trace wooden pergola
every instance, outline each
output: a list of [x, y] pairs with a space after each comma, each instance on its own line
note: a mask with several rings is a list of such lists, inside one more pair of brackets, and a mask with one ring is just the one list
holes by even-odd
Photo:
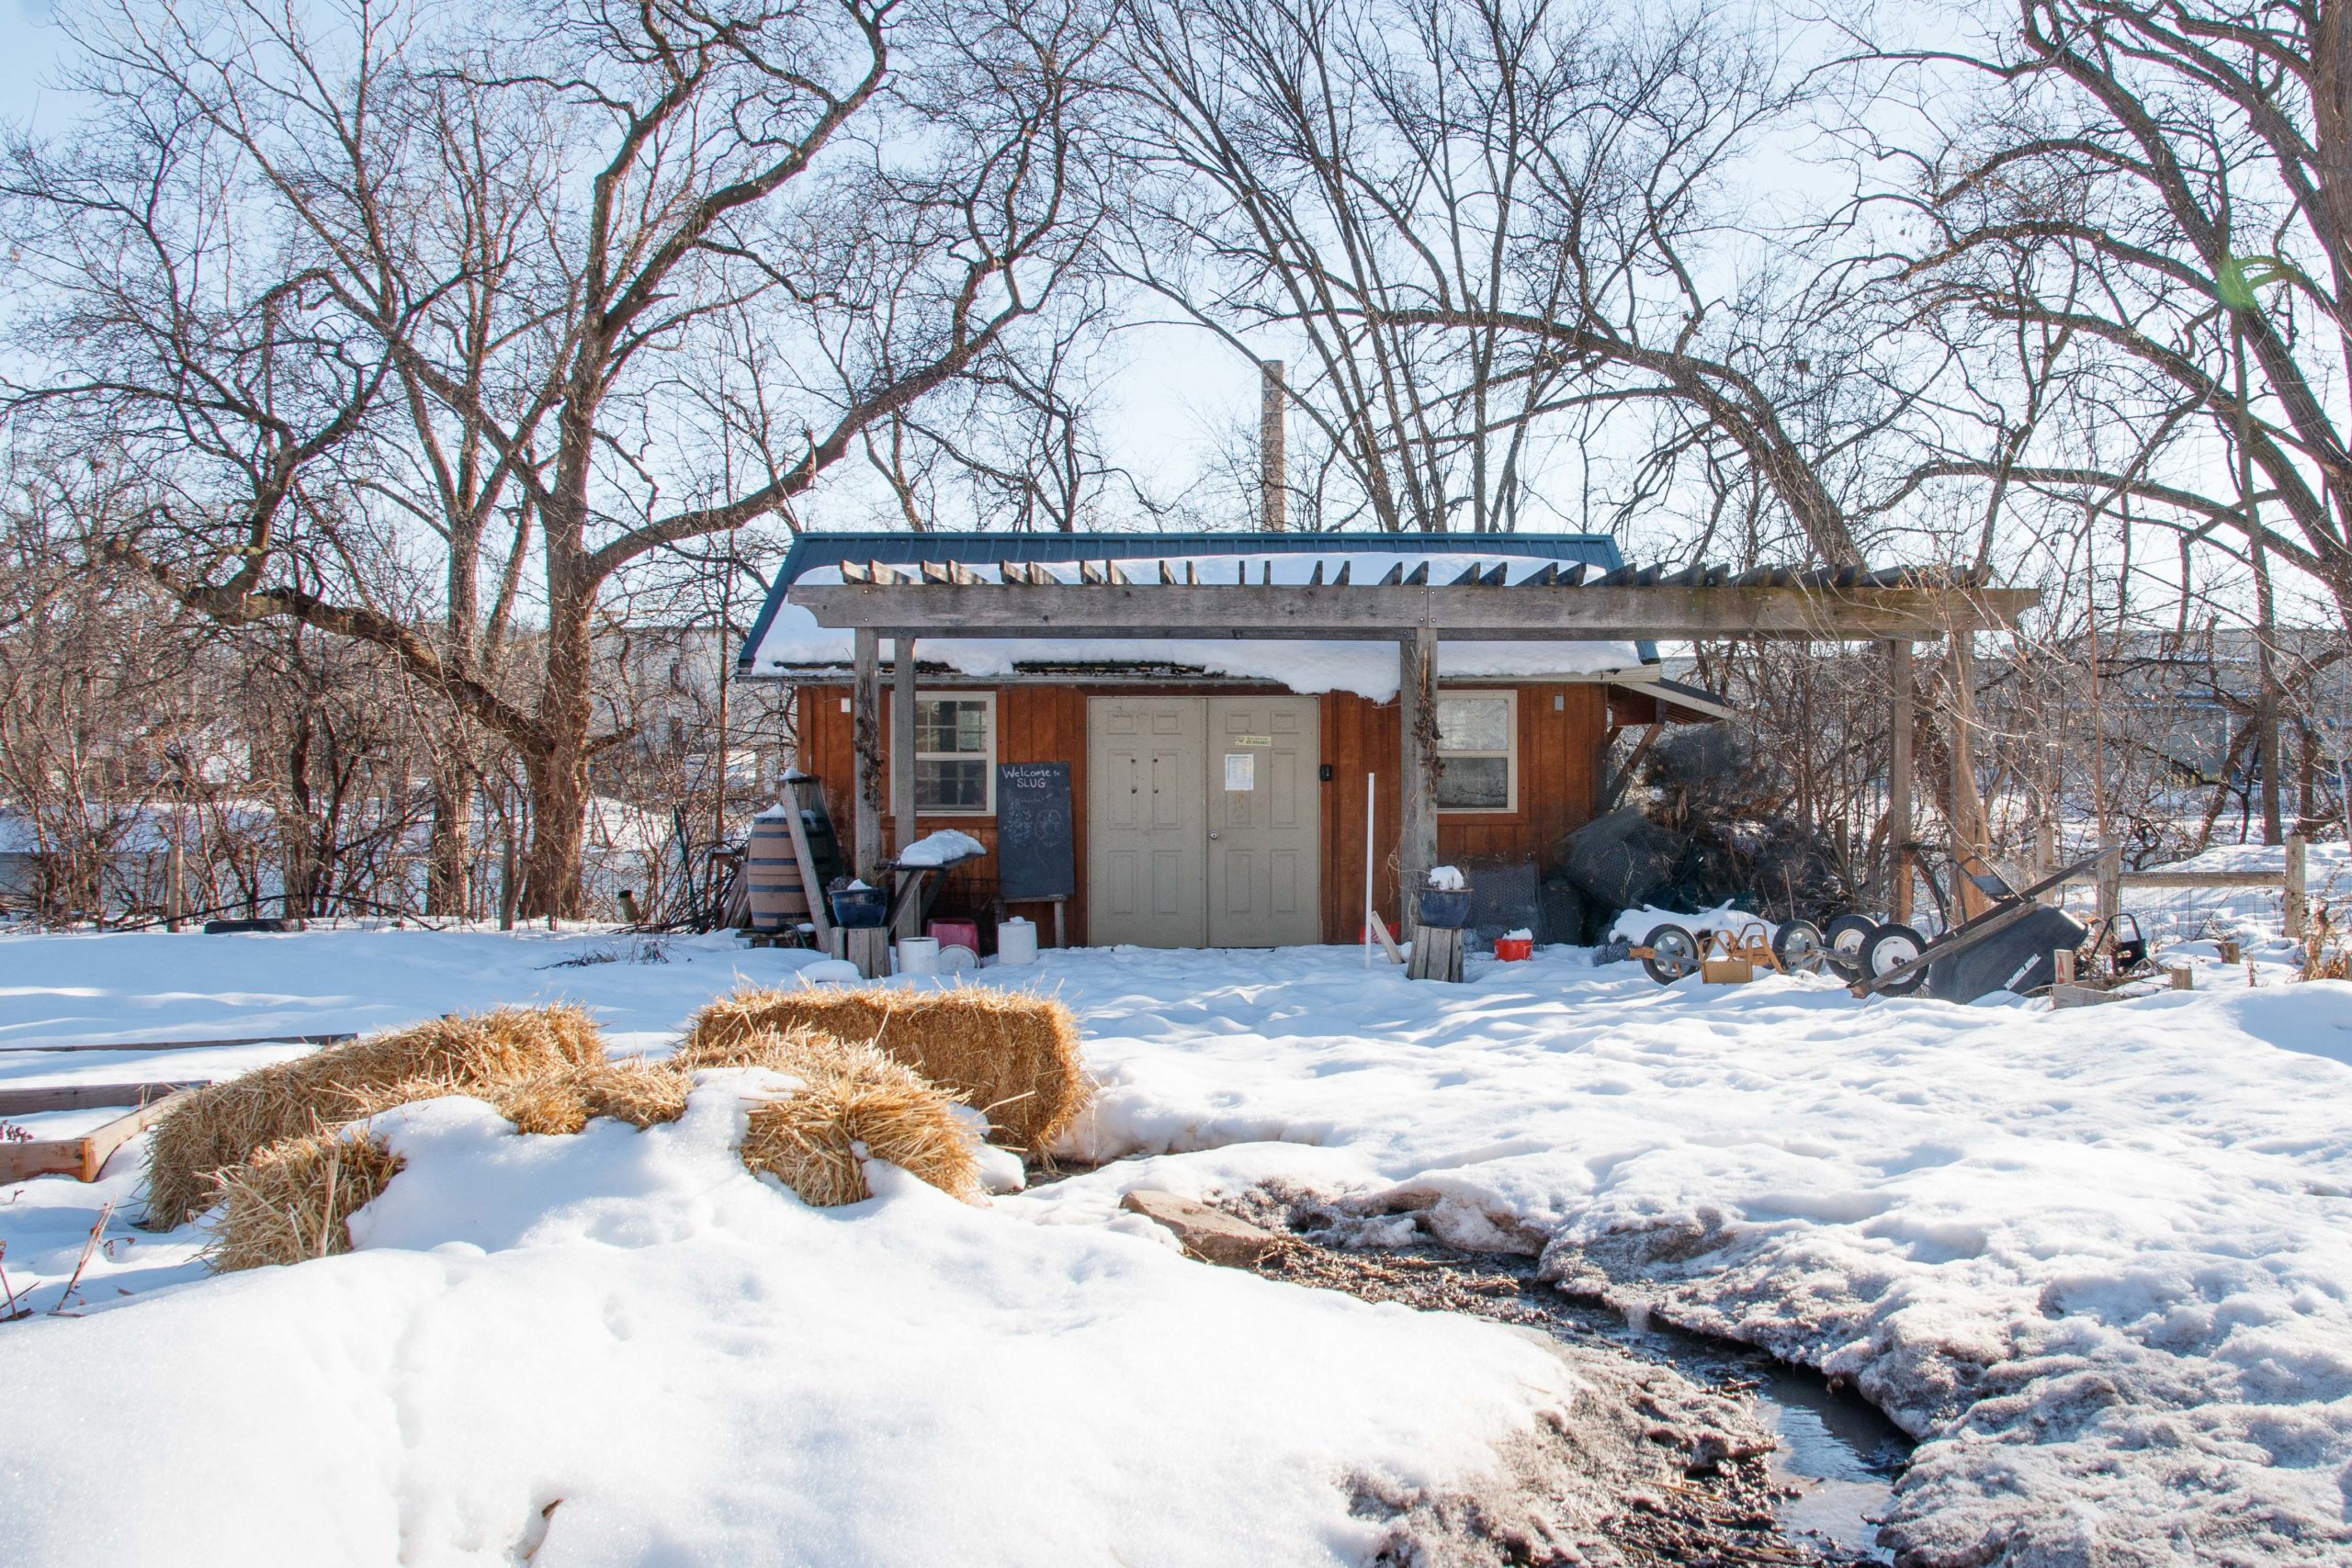
[[[894, 749], [913, 755], [915, 646], [923, 637], [1051, 639], [1284, 639], [1395, 641], [1400, 660], [1403, 887], [1416, 887], [1437, 859], [1435, 664], [1439, 641], [1598, 641], [1759, 639], [1887, 643], [1894, 719], [1889, 836], [1899, 852], [1911, 845], [1912, 647], [1917, 640], [1951, 639], [1957, 705], [1952, 761], [1956, 778], [1972, 766], [1973, 634], [2011, 628], [2040, 600], [2038, 591], [1996, 587], [1976, 574], [1913, 569], [1764, 569], [1740, 573], [1708, 566], [1608, 570], [1547, 566], [1509, 583], [1509, 563], [1473, 566], [1444, 584], [1429, 581], [1429, 564], [1394, 568], [1379, 582], [1351, 582], [1345, 562], [1327, 581], [1319, 561], [1306, 583], [1273, 583], [1270, 565], [1254, 582], [1245, 559], [1220, 581], [1196, 562], [1159, 563], [1157, 581], [1136, 581], [1109, 560], [1079, 563], [1074, 583], [1030, 563], [1003, 563], [993, 579], [957, 563], [843, 564], [839, 582], [797, 581], [787, 595], [824, 626], [854, 632], [853, 707], [858, 811], [854, 852], [861, 876], [878, 871], [883, 749], [878, 640], [894, 639]], [[912, 769], [899, 769], [890, 807], [903, 841], [911, 841], [915, 824]], [[1896, 919], [1907, 918], [1909, 878], [1901, 877]]]

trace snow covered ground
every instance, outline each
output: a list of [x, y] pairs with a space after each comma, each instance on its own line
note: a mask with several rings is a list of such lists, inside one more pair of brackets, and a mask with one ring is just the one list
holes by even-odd
[[[26, 1559], [149, 1560], [192, 1517], [258, 1542], [237, 1560], [386, 1561], [399, 1540], [421, 1561], [505, 1561], [553, 1498], [542, 1561], [901, 1562], [951, 1540], [963, 1561], [1284, 1562], [1359, 1559], [1378, 1531], [1347, 1511], [1350, 1474], [1442, 1484], [1575, 1393], [1552, 1361], [1499, 1329], [1372, 1308], [1185, 1264], [1115, 1214], [1128, 1189], [1215, 1195], [1272, 1179], [1354, 1195], [1358, 1240], [1441, 1239], [1535, 1255], [1563, 1281], [1849, 1378], [1923, 1442], [1897, 1495], [1890, 1540], [1927, 1564], [2352, 1563], [2352, 987], [2201, 963], [2199, 991], [2086, 1010], [1852, 998], [1826, 979], [1668, 987], [1564, 948], [1515, 965], [1473, 960], [1466, 986], [1419, 985], [1347, 948], [1272, 953], [1085, 952], [983, 977], [1053, 989], [1079, 1010], [1103, 1096], [1069, 1153], [1105, 1165], [976, 1211], [898, 1184], [858, 1211], [805, 1211], [722, 1158], [733, 1100], [715, 1082], [677, 1127], [520, 1140], [460, 1100], [410, 1112], [413, 1168], [368, 1214], [363, 1251], [290, 1270], [201, 1280], [187, 1231], [95, 1257], [77, 1298], [90, 1315], [0, 1327], [0, 1387], [78, 1440], [0, 1454], [1, 1529]], [[573, 998], [598, 1007], [627, 1046], [655, 1047], [695, 1004], [743, 977], [775, 982], [795, 960], [710, 941], [672, 943], [669, 964], [549, 964], [620, 944], [598, 937], [402, 932], [267, 938], [32, 938], [0, 941], [0, 1043], [358, 1029], [491, 1001]], [[96, 1188], [51, 1179], [0, 1192], [7, 1277], [46, 1312], [105, 1198], [130, 1198], [127, 1157]], [[0, 1079], [122, 1077], [124, 1057], [0, 1055]], [[1042, 1468], [1029, 1445], [1073, 1435]]]

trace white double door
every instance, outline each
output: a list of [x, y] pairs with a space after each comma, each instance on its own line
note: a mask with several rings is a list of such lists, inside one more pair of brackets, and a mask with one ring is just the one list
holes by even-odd
[[1145, 697], [1090, 698], [1088, 939], [1095, 943], [1172, 947], [1261, 947], [1313, 943], [1321, 941], [1318, 887], [1319, 707], [1313, 697]]

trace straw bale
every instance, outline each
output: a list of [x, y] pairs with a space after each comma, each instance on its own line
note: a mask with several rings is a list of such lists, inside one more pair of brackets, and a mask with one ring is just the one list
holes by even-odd
[[502, 1008], [487, 1014], [450, 1017], [366, 1037], [191, 1092], [157, 1125], [149, 1145], [146, 1224], [156, 1229], [175, 1226], [215, 1201], [214, 1176], [279, 1141], [320, 1134], [394, 1104], [430, 1096], [414, 1086], [431, 1085], [430, 1093], [473, 1092], [562, 1069], [603, 1062], [604, 1040], [592, 1016], [576, 1007], [560, 1005], [535, 1009]]
[[483, 1096], [525, 1134], [577, 1134], [592, 1118], [609, 1117], [640, 1127], [677, 1121], [685, 1111], [690, 1076], [668, 1063], [618, 1060], [556, 1070], [483, 1090]]
[[790, 1096], [752, 1106], [741, 1152], [747, 1168], [774, 1174], [811, 1205], [829, 1206], [859, 1201], [872, 1196], [856, 1145], [961, 1200], [976, 1201], [981, 1190], [969, 1132], [954, 1100], [910, 1067], [871, 1045], [804, 1033], [742, 1036], [737, 1047], [761, 1050], [767, 1059], [760, 1062], [797, 1077], [803, 1087]]
[[693, 1019], [676, 1060], [716, 1066], [710, 1055], [759, 1030], [815, 1030], [848, 1041], [869, 1042], [989, 1118], [994, 1140], [1020, 1151], [1042, 1154], [1083, 1111], [1093, 1091], [1080, 1059], [1079, 1032], [1069, 1010], [1051, 998], [976, 986], [919, 991], [883, 987], [846, 989], [829, 987], [784, 990], [746, 988], [709, 1003]]
[[351, 1251], [348, 1218], [380, 1193], [402, 1164], [379, 1138], [337, 1132], [279, 1141], [217, 1177], [217, 1196], [225, 1208], [213, 1232], [209, 1256], [214, 1269], [223, 1271], [291, 1263]]

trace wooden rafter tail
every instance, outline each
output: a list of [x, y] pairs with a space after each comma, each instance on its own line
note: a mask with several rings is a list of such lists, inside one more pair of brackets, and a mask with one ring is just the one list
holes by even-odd
[[1270, 587], [1273, 586], [1272, 557], [1268, 557], [1262, 564], [1261, 586]]
[[1492, 587], [1505, 585], [1508, 578], [1508, 562], [1499, 562], [1478, 580], [1481, 585]]
[[1158, 572], [1159, 583], [1164, 586], [1174, 586], [1178, 584], [1178, 580], [1169, 561], [1163, 558], [1158, 563]]
[[923, 582], [944, 586], [953, 584], [952, 575], [944, 563], [925, 560], [919, 563], [920, 577]]
[[1081, 560], [1078, 563], [1081, 584], [1088, 586], [1108, 586], [1108, 581], [1102, 567], [1093, 562]]
[[1105, 559], [1104, 570], [1106, 581], [1111, 586], [1126, 586], [1131, 584], [1131, 581], [1123, 570], [1114, 561]]
[[1332, 586], [1345, 586], [1349, 584], [1351, 562], [1342, 559], [1331, 580]]
[[1307, 585], [1311, 587], [1323, 585], [1325, 578], [1325, 562], [1318, 557], [1315, 561], [1311, 571]]
[[1661, 576], [1660, 582], [1667, 586], [1688, 587], [1699, 585], [1703, 576], [1703, 567], [1694, 563]]
[[841, 563], [839, 570], [845, 583], [860, 585], [870, 585], [874, 581], [871, 569], [854, 562], [845, 560]]
[[1392, 565], [1379, 581], [1378, 586], [1385, 587], [1398, 586], [1403, 581], [1404, 564], [1400, 561]]
[[1187, 586], [1198, 586], [1200, 581], [1196, 562], [1188, 558], [1184, 564], [1184, 581]]
[[897, 585], [900, 580], [896, 569], [876, 560], [870, 560], [867, 564], [872, 582], [878, 586]]
[[1556, 563], [1547, 562], [1516, 584], [1521, 587], [1548, 587], [1554, 585], [1559, 574], [1559, 569]]
[[1597, 586], [1607, 588], [1620, 587], [1631, 584], [1637, 575], [1636, 570], [1629, 566], [1622, 566], [1604, 572], [1598, 581]]
[[1577, 587], [1584, 584], [1589, 571], [1588, 563], [1577, 562], [1561, 569], [1557, 580], [1558, 586]]
[[981, 585], [986, 581], [979, 572], [961, 562], [951, 562], [949, 568], [951, 579], [956, 585], [970, 586]]
[[1009, 562], [1001, 562], [997, 568], [1001, 584], [1010, 586], [1021, 584], [1026, 581], [1025, 571], [1014, 563]]
[[1482, 569], [1479, 563], [1474, 560], [1449, 586], [1458, 587], [1475, 585], [1479, 581]]
[[1424, 586], [1429, 582], [1430, 564], [1425, 560], [1416, 564], [1412, 570], [1407, 573], [1403, 581], [1405, 586]]

